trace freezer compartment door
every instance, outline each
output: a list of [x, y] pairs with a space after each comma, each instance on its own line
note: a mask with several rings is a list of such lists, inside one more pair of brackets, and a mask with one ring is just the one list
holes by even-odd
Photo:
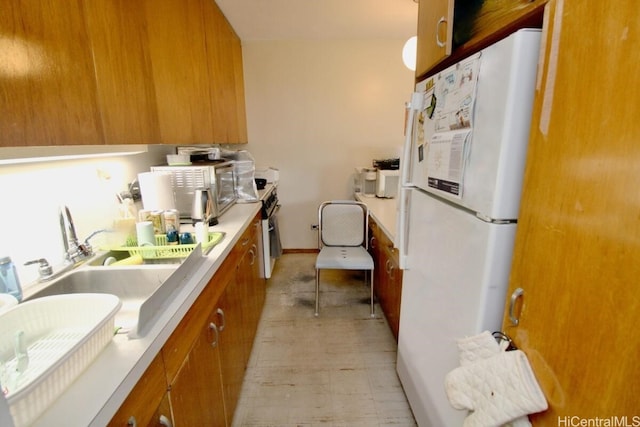
[[403, 273], [403, 283], [398, 350], [398, 372], [419, 425], [424, 426], [461, 425], [466, 413], [451, 408], [444, 390], [444, 377], [449, 372], [460, 365], [456, 339], [476, 334], [485, 330], [494, 331], [500, 328], [510, 268], [516, 224], [487, 224], [468, 212], [418, 190], [409, 192], [410, 202], [408, 233], [407, 269]]
[[[410, 182], [422, 189], [454, 202], [487, 218], [500, 219], [516, 219], [518, 214], [535, 89], [540, 35], [539, 30], [526, 29], [517, 32], [482, 51], [477, 60], [479, 64], [475, 100], [471, 103], [468, 96], [457, 101], [452, 91], [467, 77], [464, 71], [475, 60], [475, 56], [446, 69], [417, 85], [418, 89], [427, 88], [430, 79], [434, 89], [427, 89], [422, 111], [417, 115], [414, 141]], [[439, 168], [462, 175], [457, 196], [435, 185], [439, 180], [433, 177], [443, 173]], [[464, 111], [465, 103], [473, 105], [470, 123], [461, 127], [446, 119], [457, 111]], [[448, 152], [446, 141], [455, 141]], [[456, 160], [462, 156], [462, 168]], [[465, 141], [461, 151], [459, 141]], [[471, 129], [469, 136], [462, 132]]]

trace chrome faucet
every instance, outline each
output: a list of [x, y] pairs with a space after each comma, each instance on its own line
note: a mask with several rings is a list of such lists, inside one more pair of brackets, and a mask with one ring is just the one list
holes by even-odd
[[102, 229], [95, 231], [88, 236], [83, 243], [79, 242], [71, 214], [67, 206], [62, 205], [59, 211], [59, 219], [64, 248], [64, 263], [58, 268], [54, 269], [47, 260], [43, 258], [27, 261], [24, 265], [38, 264], [39, 281], [46, 281], [51, 280], [72, 269], [82, 261], [93, 255], [93, 249], [88, 241], [97, 234], [108, 230]]
[[93, 255], [93, 250], [89, 242], [90, 239], [97, 234], [106, 231], [105, 229], [98, 230], [90, 234], [83, 243], [79, 243], [71, 214], [67, 206], [60, 206], [60, 226], [62, 234], [65, 254], [66, 259], [74, 263], [76, 263]]

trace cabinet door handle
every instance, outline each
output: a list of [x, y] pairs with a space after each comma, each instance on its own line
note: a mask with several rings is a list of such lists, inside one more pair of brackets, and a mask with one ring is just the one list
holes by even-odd
[[436, 29], [436, 42], [439, 47], [445, 47], [446, 45], [446, 41], [441, 41], [439, 37], [440, 29], [441, 25], [447, 23], [447, 21], [444, 16], [442, 17], [441, 17], [437, 24]]
[[170, 419], [167, 417], [163, 415], [160, 415], [159, 420], [159, 424], [166, 427], [173, 427], [173, 425]]
[[212, 347], [216, 347], [218, 343], [219, 335], [219, 330], [216, 324], [212, 322], [210, 322], [209, 327], [209, 329], [214, 331], [214, 338], [212, 342], [211, 343]]
[[128, 421], [127, 424], [128, 426], [137, 427], [137, 422], [134, 416], [131, 416]]
[[390, 261], [388, 258], [385, 263], [385, 269], [388, 275], [390, 276], [393, 270], [393, 266], [392, 266]]
[[516, 288], [512, 294], [510, 299], [509, 316], [512, 326], [518, 326], [519, 322], [519, 314], [517, 317], [514, 313], [516, 303], [519, 298], [523, 296], [524, 292], [523, 288]]
[[256, 246], [255, 243], [249, 251], [252, 257], [250, 264], [250, 265], [254, 265], [256, 258], [257, 247]]
[[376, 241], [375, 237], [371, 237], [370, 242], [370, 247], [373, 249], [375, 249], [375, 241]]
[[221, 327], [220, 325], [219, 330], [221, 333], [224, 329], [226, 325], [226, 319], [224, 311], [220, 308], [219, 307], [216, 311], [217, 315], [220, 317], [221, 321]]
[[241, 246], [245, 246], [249, 243], [250, 239], [249, 238], [245, 238], [245, 240], [244, 238], [241, 244], [243, 245]]

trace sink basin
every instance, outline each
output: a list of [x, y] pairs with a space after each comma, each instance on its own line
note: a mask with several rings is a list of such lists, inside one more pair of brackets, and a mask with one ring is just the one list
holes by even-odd
[[118, 297], [123, 304], [115, 317], [115, 326], [120, 333], [127, 333], [138, 324], [138, 319], [140, 308], [147, 299], [156, 292], [172, 273], [176, 270], [176, 266], [147, 266], [143, 265], [132, 267], [99, 267], [76, 270], [52, 282], [44, 288], [29, 296], [28, 301], [52, 295], [86, 293], [112, 294]]
[[0, 380], [16, 426], [29, 425], [74, 381], [112, 339], [114, 328], [114, 317], [121, 305], [117, 296], [104, 294], [75, 294], [44, 297], [20, 304], [0, 314]]

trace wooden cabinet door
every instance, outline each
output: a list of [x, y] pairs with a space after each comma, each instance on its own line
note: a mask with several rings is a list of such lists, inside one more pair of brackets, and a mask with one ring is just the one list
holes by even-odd
[[436, 64], [452, 53], [453, 14], [454, 10], [454, 0], [420, 0], [419, 4], [418, 19], [418, 31], [416, 65], [416, 76], [423, 75]]
[[171, 392], [167, 391], [164, 396], [150, 423], [149, 422], [148, 427], [168, 427], [176, 425], [173, 419], [170, 398], [170, 393]]
[[161, 414], [171, 418], [170, 409], [166, 411], [161, 410], [168, 389], [165, 374], [162, 357], [159, 353], [152, 362], [124, 402], [108, 424], [111, 427], [126, 427], [132, 425], [130, 422], [135, 422], [139, 426], [155, 425]]
[[105, 138], [107, 144], [142, 144], [159, 142], [159, 126], [148, 41], [144, 2], [121, 0], [86, 0], [84, 4], [86, 19], [93, 55], [97, 83], [98, 101], [102, 116]]
[[246, 128], [243, 73], [241, 47], [239, 38], [215, 2], [208, 0], [203, 0], [204, 15], [207, 23], [205, 29], [209, 75], [209, 79], [211, 84], [213, 124], [213, 142], [242, 143], [248, 142]]
[[176, 426], [226, 426], [226, 421], [219, 352], [219, 336], [216, 312], [212, 312], [206, 325], [202, 325], [201, 332], [174, 381], [171, 385], [170, 395], [174, 421]]
[[374, 290], [375, 294], [391, 330], [396, 340], [398, 339], [401, 293], [402, 285], [402, 272], [399, 267], [398, 255], [390, 239], [374, 220], [371, 217], [369, 221], [370, 227], [370, 237], [369, 250], [374, 260], [375, 265], [374, 276]]
[[52, 0], [33, 1], [7, 0], [2, 2], [0, 17], [0, 110], [0, 146], [39, 146], [77, 144], [103, 144], [102, 127], [97, 103], [96, 84], [91, 52], [80, 0], [73, 0], [63, 3]]
[[146, 0], [146, 11], [151, 59], [157, 103], [161, 142], [171, 144], [213, 143], [211, 96], [209, 82], [208, 63], [206, 56], [205, 24], [201, 0]]
[[380, 292], [381, 292], [382, 283], [384, 279], [384, 269], [380, 267], [384, 265], [383, 253], [380, 238], [380, 233], [382, 232], [374, 219], [370, 217], [369, 220], [369, 245], [368, 250], [374, 261], [374, 293], [379, 302], [381, 298]]
[[638, 120], [640, 46], [640, 25], [636, 0], [617, 1], [615, 9], [604, 1], [550, 1], [547, 11], [539, 77], [510, 284], [510, 293], [521, 287], [525, 293], [516, 302], [514, 315], [520, 319], [518, 327], [511, 324], [507, 302], [503, 329], [527, 355], [550, 406], [548, 410], [531, 418], [535, 426], [559, 425], [559, 420], [628, 416], [628, 426], [638, 414], [640, 389], [638, 356], [640, 333], [635, 321], [640, 311], [638, 280], [640, 276], [640, 193], [636, 190], [640, 177], [640, 128]]
[[397, 342], [399, 330], [400, 308], [402, 285], [402, 272], [399, 267], [398, 256], [394, 251], [392, 245], [384, 247], [384, 256], [385, 260], [383, 268], [386, 276], [385, 281], [385, 297], [383, 310], [384, 310], [387, 321], [394, 336]]
[[245, 345], [246, 341], [243, 325], [242, 307], [245, 302], [236, 275], [225, 285], [225, 291], [218, 303], [217, 307], [222, 311], [219, 323], [223, 328], [220, 332], [220, 353], [225, 405], [227, 412], [227, 420], [230, 426], [239, 397], [245, 372], [247, 358]]
[[247, 250], [238, 267], [239, 280], [243, 285], [245, 289], [244, 293], [250, 304], [245, 304], [246, 334], [246, 341], [247, 363], [250, 356], [253, 345], [253, 341], [256, 334], [266, 295], [266, 285], [263, 272], [263, 267], [260, 262], [260, 249], [262, 240], [261, 221], [261, 217], [256, 217], [253, 222], [249, 245]]

